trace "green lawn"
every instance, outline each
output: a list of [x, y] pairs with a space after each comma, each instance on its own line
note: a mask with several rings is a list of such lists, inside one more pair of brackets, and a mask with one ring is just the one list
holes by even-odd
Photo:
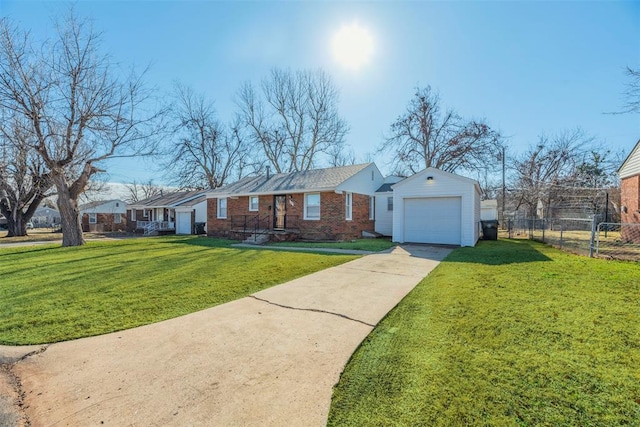
[[60, 244], [0, 249], [0, 344], [18, 345], [48, 343], [101, 334], [147, 324], [193, 312], [243, 297], [257, 291], [356, 258], [352, 256], [232, 248], [229, 241], [200, 237], [170, 236], [172, 237], [140, 238], [117, 241], [91, 242], [82, 247], [62, 248]]
[[322, 248], [337, 249], [358, 250], [376, 252], [382, 251], [396, 246], [396, 243], [391, 242], [390, 239], [380, 238], [372, 239], [358, 239], [353, 241], [337, 242], [281, 242], [269, 243], [268, 246], [300, 247], [309, 248]]
[[380, 323], [352, 357], [334, 391], [328, 426], [597, 426], [640, 425], [640, 264], [592, 259], [568, 254], [534, 241], [481, 241], [476, 248], [458, 248]]

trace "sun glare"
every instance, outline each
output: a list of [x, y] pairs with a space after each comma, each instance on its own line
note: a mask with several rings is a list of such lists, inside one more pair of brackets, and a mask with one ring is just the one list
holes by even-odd
[[355, 22], [350, 24], [342, 26], [334, 35], [332, 41], [332, 50], [334, 59], [340, 64], [345, 67], [354, 70], [360, 69], [370, 61], [374, 50], [373, 43], [373, 39], [369, 31]]

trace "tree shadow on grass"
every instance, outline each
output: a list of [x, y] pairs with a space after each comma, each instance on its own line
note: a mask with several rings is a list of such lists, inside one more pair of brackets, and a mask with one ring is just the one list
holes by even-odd
[[465, 247], [454, 250], [445, 260], [447, 262], [478, 263], [488, 265], [498, 265], [547, 261], [553, 260], [538, 250], [542, 244], [528, 240], [502, 240], [490, 241], [480, 240], [475, 247]]

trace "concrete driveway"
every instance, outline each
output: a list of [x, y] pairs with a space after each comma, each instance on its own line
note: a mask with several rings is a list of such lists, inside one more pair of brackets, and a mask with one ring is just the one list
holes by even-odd
[[20, 418], [34, 426], [81, 426], [96, 425], [167, 426], [202, 425], [247, 426], [322, 426], [326, 424], [333, 387], [352, 353], [373, 328], [401, 299], [449, 253], [451, 249], [407, 244], [386, 253], [374, 254], [273, 287], [239, 300], [171, 320], [116, 333], [45, 346], [10, 348], [0, 346], [0, 358], [12, 388], [10, 396], [21, 404]]

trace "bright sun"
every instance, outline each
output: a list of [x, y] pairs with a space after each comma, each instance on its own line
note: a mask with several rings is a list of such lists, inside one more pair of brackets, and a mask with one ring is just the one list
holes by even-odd
[[358, 70], [369, 62], [373, 54], [373, 39], [369, 31], [355, 22], [348, 25], [343, 25], [334, 35], [332, 41], [332, 50], [334, 59], [344, 67], [354, 70]]

